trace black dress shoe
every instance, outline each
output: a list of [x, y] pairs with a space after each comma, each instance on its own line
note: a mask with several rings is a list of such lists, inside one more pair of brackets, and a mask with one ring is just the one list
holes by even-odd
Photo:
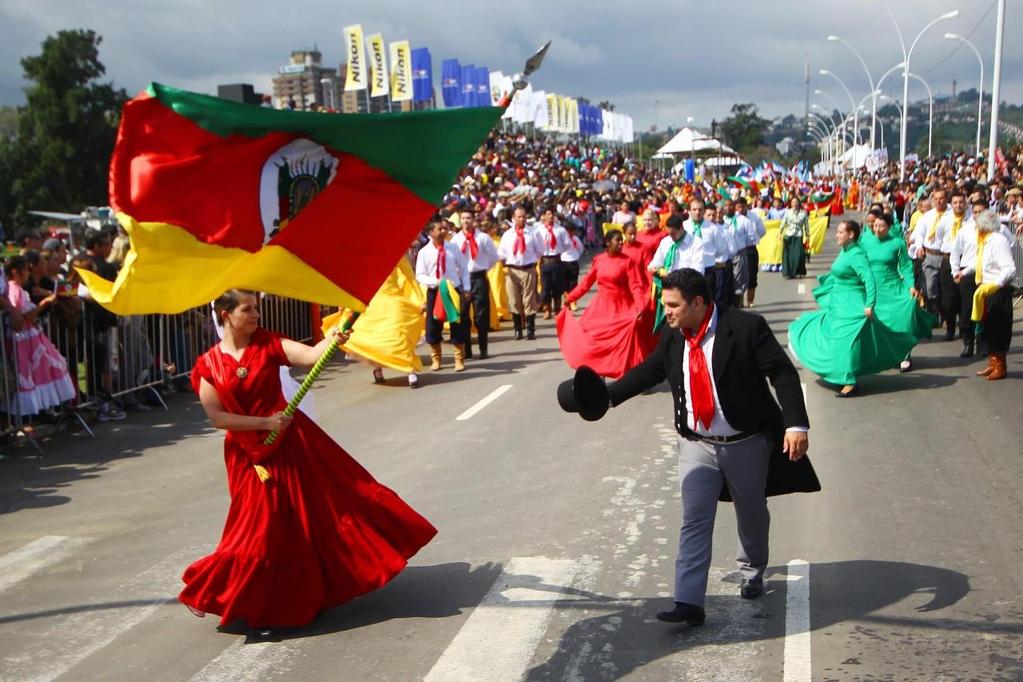
[[746, 580], [744, 579], [741, 587], [740, 594], [743, 599], [755, 599], [759, 597], [763, 594], [764, 588], [762, 579], [756, 579]]
[[841, 390], [835, 393], [835, 396], [839, 398], [850, 398], [859, 395], [859, 390], [857, 385], [854, 385], [852, 389], [848, 391], [843, 391]]
[[965, 342], [963, 349], [960, 354], [960, 358], [968, 358], [973, 357], [975, 353], [975, 349], [974, 344], [969, 342]]
[[487, 351], [480, 351], [478, 355], [479, 359], [481, 360], [485, 360], [489, 358], [489, 355]]
[[954, 341], [956, 332], [954, 327], [949, 327], [951, 328], [947, 328], [944, 338], [945, 341]]
[[692, 626], [699, 626], [703, 624], [705, 620], [705, 611], [703, 607], [679, 602], [675, 602], [675, 606], [673, 610], [660, 612], [656, 614], [657, 619], [663, 622], [674, 623], [686, 623]]

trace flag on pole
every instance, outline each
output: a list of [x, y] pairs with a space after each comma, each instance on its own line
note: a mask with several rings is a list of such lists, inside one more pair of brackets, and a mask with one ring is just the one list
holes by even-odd
[[411, 55], [413, 79], [413, 101], [416, 103], [432, 101], [434, 96], [433, 90], [432, 67], [432, 59], [428, 48], [420, 47], [412, 50]]
[[461, 106], [462, 98], [462, 68], [457, 59], [447, 59], [442, 62], [442, 94], [445, 107], [451, 108]]
[[471, 64], [462, 66], [462, 72], [461, 85], [462, 89], [461, 98], [461, 107], [466, 108], [475, 107], [477, 98], [476, 77], [476, 67]]
[[366, 37], [370, 58], [370, 97], [376, 97], [387, 96], [389, 89], [389, 73], [387, 67], [387, 59], [384, 38], [380, 32]]
[[489, 106], [497, 106], [500, 101], [504, 91], [503, 88], [505, 77], [501, 71], [493, 71], [489, 73]]
[[413, 73], [410, 43], [406, 40], [392, 42], [389, 46], [391, 66], [390, 83], [391, 101], [396, 102], [412, 101], [413, 97]]
[[367, 90], [368, 75], [366, 67], [362, 26], [358, 24], [344, 27], [343, 32], [348, 57], [346, 71], [346, 77], [344, 90], [347, 92], [352, 91]]
[[[362, 310], [430, 215], [463, 164], [475, 152], [500, 115], [500, 108], [353, 116], [267, 109], [153, 84], [124, 107], [110, 169], [110, 198], [132, 246], [114, 283], [86, 271], [80, 272], [95, 301], [117, 314], [173, 313], [210, 302], [227, 288], [238, 287]], [[373, 229], [367, 229], [366, 217], [373, 215]]]
[[475, 81], [476, 87], [476, 91], [475, 106], [480, 107], [491, 106], [490, 97], [490, 80], [489, 69], [485, 66], [476, 67], [476, 77]]

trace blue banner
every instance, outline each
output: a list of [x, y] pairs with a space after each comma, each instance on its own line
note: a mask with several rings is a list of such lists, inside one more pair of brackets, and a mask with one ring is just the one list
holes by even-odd
[[475, 106], [480, 107], [490, 107], [489, 69], [486, 66], [476, 67], [476, 95]]
[[445, 107], [456, 107], [462, 105], [462, 68], [457, 59], [447, 59], [442, 62], [442, 91]]
[[686, 159], [684, 168], [685, 176], [685, 180], [688, 182], [693, 182], [695, 179], [695, 163], [693, 159]]
[[603, 110], [598, 107], [595, 107], [594, 117], [594, 135], [599, 136], [603, 135]]
[[413, 78], [413, 103], [433, 101], [432, 59], [428, 48], [414, 48], [411, 52], [411, 59]]
[[462, 65], [461, 86], [461, 105], [466, 108], [476, 106], [476, 70], [475, 65]]

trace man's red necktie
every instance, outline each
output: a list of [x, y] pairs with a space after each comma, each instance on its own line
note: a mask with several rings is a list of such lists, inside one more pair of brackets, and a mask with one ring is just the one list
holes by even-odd
[[465, 239], [461, 250], [464, 256], [468, 248], [470, 257], [473, 261], [477, 258], [478, 250], [478, 244], [476, 243], [474, 230], [465, 230], [464, 233]]
[[524, 228], [515, 227], [516, 232], [515, 241], [513, 248], [513, 255], [523, 254], [524, 255], [526, 251], [526, 243], [525, 239]]
[[557, 241], [554, 230], [553, 226], [548, 226], [547, 228], [549, 235], [549, 248], [553, 250], [557, 250]]
[[694, 418], [694, 423], [697, 428], [702, 421], [705, 429], [709, 429], [714, 416], [715, 406], [711, 379], [702, 343], [708, 330], [714, 307], [710, 304], [699, 329], [695, 335], [690, 330], [683, 328], [683, 333], [689, 348], [688, 371], [689, 369], [690, 389]]
[[446, 255], [444, 245], [443, 243], [437, 246], [438, 251], [435, 275], [438, 280], [441, 279], [446, 271]]

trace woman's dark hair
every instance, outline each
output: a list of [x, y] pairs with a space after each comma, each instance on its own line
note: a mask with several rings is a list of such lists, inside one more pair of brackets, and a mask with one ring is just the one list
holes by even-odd
[[892, 214], [888, 212], [879, 212], [875, 215], [875, 219], [880, 219], [886, 223], [890, 228], [894, 223], [894, 218]]
[[39, 251], [33, 250], [25, 250], [21, 255], [23, 256], [29, 267], [34, 267], [39, 264], [41, 259]]
[[609, 246], [612, 240], [616, 237], [620, 238], [624, 240], [624, 236], [622, 231], [618, 229], [611, 229], [605, 233], [603, 241], [605, 248]]
[[219, 324], [223, 324], [222, 322], [224, 313], [233, 311], [241, 302], [242, 296], [256, 296], [256, 292], [242, 289], [229, 289], [220, 295], [214, 302], [213, 306], [215, 314]]
[[[854, 241], [858, 240], [860, 236], [862, 229], [860, 223], [854, 220], [846, 220], [842, 222], [846, 225], [846, 229], [851, 232], [854, 236]], [[890, 221], [888, 225], [891, 225]]]
[[8, 259], [4, 269], [7, 277], [10, 278], [15, 271], [22, 271], [28, 268], [28, 264], [26, 258], [23, 256], [17, 255], [19, 256], [14, 256]]
[[703, 273], [689, 268], [685, 268], [668, 273], [662, 280], [662, 290], [670, 289], [679, 291], [686, 302], [691, 303], [697, 296], [701, 297], [705, 303], [711, 302], [710, 288], [707, 280]]

